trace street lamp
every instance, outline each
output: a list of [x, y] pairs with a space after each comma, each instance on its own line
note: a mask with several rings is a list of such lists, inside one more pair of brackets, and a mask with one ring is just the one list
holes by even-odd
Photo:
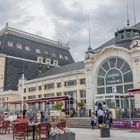
[[21, 74], [21, 110], [23, 116], [23, 105], [24, 107], [23, 100], [24, 88], [24, 73], [18, 73]]
[[2, 95], [3, 87], [1, 87], [0, 90], [0, 100], [1, 98], [0, 106], [1, 110], [3, 108], [2, 101]]

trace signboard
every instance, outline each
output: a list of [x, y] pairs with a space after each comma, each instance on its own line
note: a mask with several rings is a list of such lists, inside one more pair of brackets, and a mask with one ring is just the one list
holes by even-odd
[[113, 69], [109, 71], [106, 76], [106, 83], [107, 85], [112, 84], [117, 84], [122, 83], [122, 77], [121, 73], [117, 70], [115, 69]]
[[132, 120], [130, 123], [130, 120], [127, 120], [123, 119], [125, 120], [122, 119], [120, 120], [113, 120], [113, 122], [112, 127], [117, 128], [129, 128], [140, 129], [140, 120]]

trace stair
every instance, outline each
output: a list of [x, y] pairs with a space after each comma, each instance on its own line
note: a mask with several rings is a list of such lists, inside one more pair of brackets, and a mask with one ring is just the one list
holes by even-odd
[[91, 128], [90, 121], [90, 117], [76, 117], [74, 118], [70, 118], [70, 127], [73, 128]]

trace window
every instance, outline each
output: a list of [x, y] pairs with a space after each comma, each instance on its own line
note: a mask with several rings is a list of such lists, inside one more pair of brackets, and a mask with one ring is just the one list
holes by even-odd
[[65, 56], [65, 60], [69, 60], [68, 56]]
[[54, 87], [54, 83], [50, 83], [45, 85], [44, 86], [45, 91], [47, 89], [53, 89]]
[[7, 43], [8, 47], [13, 47], [13, 42], [9, 41]]
[[43, 57], [39, 56], [38, 58], [37, 56], [37, 62], [39, 63], [43, 63]]
[[0, 47], [2, 43], [0, 40]]
[[37, 49], [36, 47], [36, 53], [41, 53], [40, 49]]
[[62, 93], [60, 92], [55, 94], [57, 95], [55, 96], [62, 96]]
[[86, 91], [84, 90], [80, 90], [80, 98], [86, 98]]
[[135, 63], [139, 62], [139, 58], [135, 58], [134, 60], [134, 64]]
[[120, 39], [124, 39], [124, 34], [120, 34]]
[[85, 84], [85, 79], [80, 79], [80, 83], [81, 85]]
[[63, 59], [63, 55], [60, 54], [59, 57], [61, 59]]
[[51, 53], [52, 58], [53, 57], [56, 57], [56, 54], [55, 53]]
[[24, 93], [26, 93], [26, 88], [24, 88]]
[[30, 87], [29, 90], [29, 92], [33, 92], [36, 91], [36, 87]]
[[44, 50], [44, 55], [48, 55], [48, 51], [46, 50]]
[[17, 42], [16, 46], [18, 49], [22, 49], [22, 45], [18, 43]]
[[71, 80], [69, 81], [65, 81], [64, 83], [65, 87], [68, 86], [72, 86], [77, 85], [77, 81], [75, 80]]
[[54, 97], [54, 93], [47, 93], [49, 94], [45, 94], [44, 97]]
[[39, 91], [42, 90], [42, 86], [39, 86]]
[[126, 38], [130, 38], [131, 36], [130, 37], [130, 32], [126, 32]]
[[[133, 84], [133, 76], [131, 68], [127, 62], [120, 58], [116, 57], [113, 57], [106, 60], [105, 61], [100, 67], [99, 72], [98, 70], [97, 81], [97, 94], [117, 93], [125, 93], [125, 92], [127, 88], [126, 87], [130, 85], [132, 86]], [[113, 90], [114, 89], [116, 90]]]
[[25, 46], [25, 50], [28, 51], [30, 51], [30, 47], [29, 46]]
[[30, 96], [28, 96], [28, 99], [36, 99], [36, 96], [34, 95]]
[[23, 97], [24, 100], [26, 100], [26, 97]]
[[60, 88], [61, 86], [61, 82], [57, 83], [57, 88]]
[[42, 98], [42, 95], [38, 95], [38, 98]]

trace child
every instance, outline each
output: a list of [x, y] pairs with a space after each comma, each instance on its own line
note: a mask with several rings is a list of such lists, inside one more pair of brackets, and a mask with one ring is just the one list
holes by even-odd
[[91, 123], [92, 129], [93, 131], [96, 125], [97, 121], [96, 113], [94, 111], [91, 116]]

